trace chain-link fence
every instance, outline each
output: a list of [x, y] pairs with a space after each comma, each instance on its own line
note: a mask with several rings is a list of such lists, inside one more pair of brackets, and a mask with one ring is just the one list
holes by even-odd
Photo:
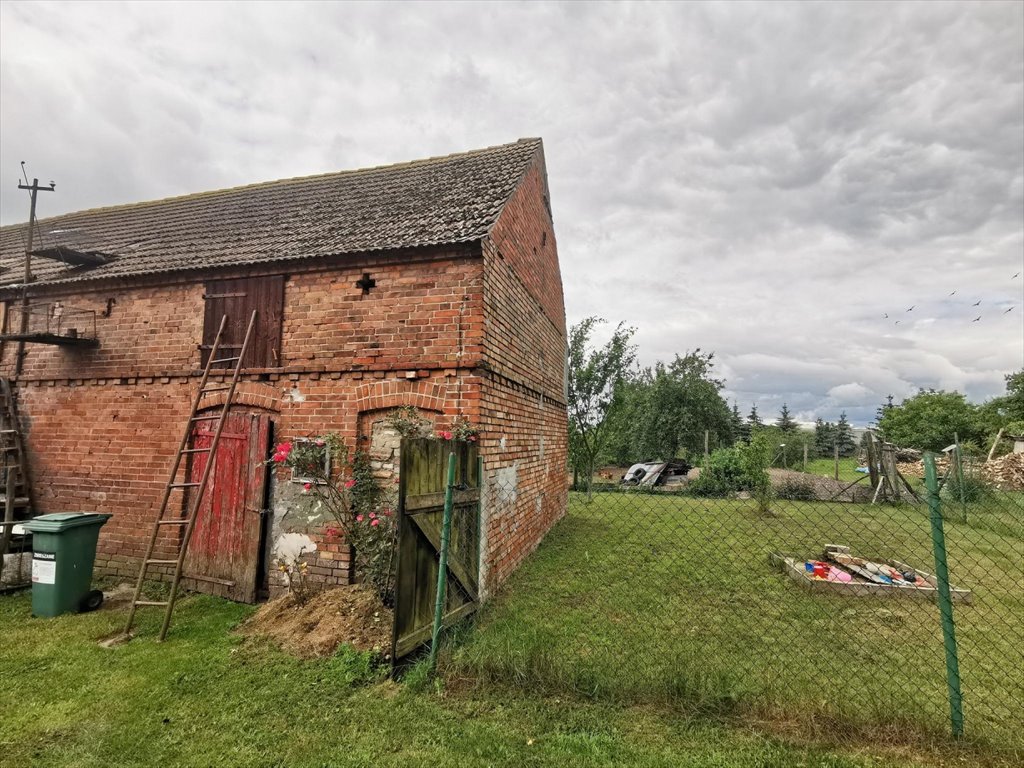
[[570, 491], [567, 514], [481, 616], [476, 633], [449, 660], [459, 673], [555, 693], [566, 691], [619, 701], [668, 703], [717, 712], [746, 711], [777, 719], [807, 721], [832, 733], [909, 733], [947, 737], [951, 732], [1011, 754], [1024, 753], [1024, 491], [1003, 489], [979, 473], [946, 470], [942, 461], [928, 482], [905, 466], [897, 488], [887, 488], [884, 466], [861, 482], [770, 469], [771, 488], [710, 497], [692, 472], [677, 483], [627, 486], [613, 480], [588, 492]]

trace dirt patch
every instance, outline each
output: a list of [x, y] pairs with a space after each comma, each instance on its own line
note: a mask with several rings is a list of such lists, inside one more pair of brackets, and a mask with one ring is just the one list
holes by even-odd
[[809, 486], [813, 491], [816, 499], [822, 501], [858, 501], [862, 502], [871, 500], [871, 490], [870, 483], [866, 480], [851, 486], [851, 481], [838, 481], [833, 478], [799, 471], [774, 468], [769, 468], [768, 473], [773, 487], [777, 489], [784, 483], [796, 483]]
[[385, 655], [390, 653], [393, 618], [392, 611], [380, 604], [377, 594], [370, 588], [363, 585], [352, 585], [326, 590], [314, 595], [303, 605], [298, 605], [289, 594], [269, 601], [239, 627], [238, 632], [242, 635], [269, 638], [286, 651], [303, 658], [330, 657], [342, 643], [361, 651], [375, 651]]
[[[121, 583], [110, 589], [103, 591], [104, 601], [100, 610], [119, 610], [128, 606], [134, 597], [135, 587], [127, 583]], [[154, 599], [143, 595], [140, 599]]]

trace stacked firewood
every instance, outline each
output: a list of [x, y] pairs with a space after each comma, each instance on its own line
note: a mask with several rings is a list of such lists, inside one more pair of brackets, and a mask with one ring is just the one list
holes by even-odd
[[991, 460], [982, 465], [981, 471], [984, 478], [995, 487], [1000, 490], [1024, 490], [1024, 454], [1015, 454], [1011, 453]]
[[[905, 477], [914, 477], [923, 478], [925, 473], [923, 460], [909, 462], [898, 462], [896, 466], [898, 471]], [[945, 456], [940, 456], [936, 458], [936, 468], [940, 477], [944, 475], [949, 465], [949, 459]]]

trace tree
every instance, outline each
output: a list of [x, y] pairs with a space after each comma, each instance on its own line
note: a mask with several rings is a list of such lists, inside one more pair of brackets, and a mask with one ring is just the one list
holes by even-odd
[[876, 426], [880, 423], [886, 411], [894, 407], [893, 399], [893, 395], [889, 394], [887, 397], [887, 402], [883, 404], [876, 410], [875, 421]]
[[777, 420], [776, 424], [782, 432], [790, 432], [795, 431], [798, 427], [797, 422], [791, 418], [790, 412], [786, 403], [783, 403], [778, 420]]
[[731, 412], [730, 423], [733, 443], [748, 441], [750, 434], [748, 425], [745, 422], [738, 408], [738, 404], [734, 401]]
[[623, 383], [621, 390], [621, 404], [610, 420], [606, 457], [623, 464], [648, 459], [672, 459], [685, 455], [695, 455], [703, 452], [705, 430], [709, 433], [712, 446], [730, 442], [732, 429], [729, 407], [719, 393], [724, 383], [713, 376], [713, 354], [698, 349], [683, 356], [676, 355], [670, 364], [659, 362]]
[[853, 436], [852, 428], [845, 412], [840, 413], [840, 418], [834, 428], [834, 443], [838, 448], [839, 456], [844, 457], [854, 456], [856, 450], [856, 443]]
[[815, 439], [814, 441], [816, 452], [819, 457], [828, 457], [832, 456], [836, 438], [836, 425], [830, 422], [826, 422], [818, 418], [815, 425]]
[[747, 423], [752, 434], [756, 428], [763, 426], [763, 423], [758, 413], [756, 404], [753, 404], [750, 412], [747, 418]]
[[963, 394], [956, 392], [922, 390], [884, 413], [879, 425], [885, 439], [903, 447], [910, 447], [926, 450], [938, 451], [952, 443], [955, 434], [962, 440], [975, 440], [980, 442], [982, 430], [977, 407], [967, 402]]
[[635, 358], [635, 346], [629, 343], [636, 329], [626, 327], [621, 322], [615, 329], [610, 340], [601, 348], [592, 348], [590, 337], [595, 326], [606, 321], [595, 317], [588, 317], [572, 327], [569, 334], [567, 373], [570, 460], [575, 473], [583, 472], [589, 499], [592, 489], [592, 482], [596, 459], [604, 447], [608, 434], [607, 427], [610, 417], [621, 403], [622, 386], [627, 379]]
[[978, 408], [979, 428], [986, 436], [986, 442], [990, 443], [1000, 429], [1008, 430], [1011, 434], [1017, 431], [1016, 423], [1024, 421], [1024, 370], [1005, 375], [1006, 385], [1006, 394], [992, 399]]

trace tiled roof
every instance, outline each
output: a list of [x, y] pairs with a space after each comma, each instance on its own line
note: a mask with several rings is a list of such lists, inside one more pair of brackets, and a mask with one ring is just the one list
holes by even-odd
[[[541, 146], [541, 139], [525, 139], [506, 145], [401, 164], [278, 181], [149, 202], [83, 211], [38, 220], [34, 249], [65, 246], [76, 251], [105, 254], [110, 260], [101, 266], [73, 267], [58, 261], [33, 256], [32, 267], [36, 282], [49, 284], [258, 263], [350, 253], [469, 242], [485, 236]], [[24, 260], [26, 224], [0, 227], [0, 286], [20, 284]]]

